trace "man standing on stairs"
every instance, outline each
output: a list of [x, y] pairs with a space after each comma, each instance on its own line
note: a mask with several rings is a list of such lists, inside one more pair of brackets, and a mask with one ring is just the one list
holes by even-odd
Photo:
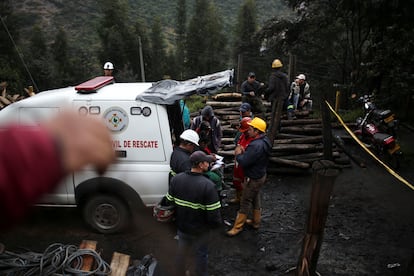
[[[249, 124], [248, 122], [249, 128], [247, 131], [249, 137], [252, 137], [252, 141], [249, 144], [246, 149], [240, 148], [239, 151], [235, 152], [236, 160], [243, 168], [245, 175], [245, 187], [244, 187], [241, 199], [240, 206], [233, 228], [227, 232], [227, 236], [234, 236], [241, 232], [245, 223], [250, 224], [256, 229], [259, 229], [261, 218], [261, 198], [260, 190], [266, 179], [268, 162], [272, 147], [269, 138], [265, 135], [266, 129], [266, 122], [262, 119], [256, 116]], [[253, 210], [253, 220], [247, 220], [247, 215], [252, 208]]]

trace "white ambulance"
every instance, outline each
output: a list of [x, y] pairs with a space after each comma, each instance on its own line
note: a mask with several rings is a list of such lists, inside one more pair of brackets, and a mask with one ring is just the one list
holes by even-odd
[[154, 205], [168, 192], [169, 162], [173, 147], [173, 140], [183, 131], [178, 100], [194, 93], [202, 94], [215, 92], [225, 86], [230, 85], [233, 74], [232, 69], [182, 82], [167, 80], [154, 83], [113, 83], [113, 77], [98, 77], [77, 86], [46, 91], [12, 104], [0, 111], [0, 127], [10, 123], [35, 124], [68, 107], [73, 108], [82, 115], [102, 117], [113, 136], [113, 147], [117, 155], [117, 160], [104, 175], [98, 175], [93, 168], [86, 168], [65, 178], [56, 190], [42, 198], [38, 205], [62, 207], [74, 206], [82, 208], [84, 219], [95, 230], [102, 233], [112, 233], [119, 232], [132, 221], [137, 221], [144, 207]]

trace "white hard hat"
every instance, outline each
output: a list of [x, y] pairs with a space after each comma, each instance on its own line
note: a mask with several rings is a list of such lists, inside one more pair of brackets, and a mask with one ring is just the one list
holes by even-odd
[[198, 141], [199, 143], [199, 136], [197, 132], [193, 130], [189, 129], [185, 130], [180, 136], [181, 139], [188, 141], [198, 146], [199, 146]]
[[106, 62], [103, 67], [103, 69], [113, 70], [114, 68], [113, 64], [110, 62]]
[[299, 74], [296, 78], [296, 79], [305, 80], [306, 80], [306, 76], [303, 74]]

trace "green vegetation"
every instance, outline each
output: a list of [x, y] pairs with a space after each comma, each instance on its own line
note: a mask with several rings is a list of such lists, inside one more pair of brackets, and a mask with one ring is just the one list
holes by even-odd
[[[414, 2], [377, 0], [359, 1], [332, 1], [327, 6], [326, 1], [266, 0], [227, 0], [223, 1], [203, 0], [148, 1], [108, 0], [41, 1], [27, 0], [20, 1], [2, 0], [0, 4], [1, 17], [9, 29], [20, 50], [29, 70], [25, 69], [4, 27], [0, 28], [0, 34], [3, 39], [0, 45], [0, 81], [6, 81], [19, 91], [36, 81], [39, 90], [75, 84], [102, 73], [102, 64], [108, 60], [114, 62], [117, 81], [138, 81], [145, 72], [145, 81], [157, 81], [167, 75], [174, 79], [181, 80], [230, 68], [236, 69], [236, 85], [243, 81], [248, 71], [255, 71], [259, 81], [267, 82], [271, 63], [274, 58], [281, 59], [292, 81], [296, 74], [305, 73], [310, 84], [315, 104], [323, 94], [331, 99], [339, 89], [346, 99], [353, 93], [361, 94], [375, 92], [378, 103], [397, 112], [400, 118], [414, 120], [414, 113], [409, 111], [413, 103], [412, 86], [414, 82], [413, 63], [414, 37], [412, 32], [414, 25], [410, 12], [414, 7]], [[145, 63], [141, 64], [139, 53], [141, 45]], [[353, 108], [346, 100], [344, 108]]]

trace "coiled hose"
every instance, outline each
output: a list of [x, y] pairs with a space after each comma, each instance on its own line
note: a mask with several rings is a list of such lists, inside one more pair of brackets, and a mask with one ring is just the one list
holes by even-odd
[[[108, 275], [111, 273], [111, 269], [107, 262], [106, 263], [96, 251], [88, 249], [80, 249], [73, 245], [65, 245], [58, 243], [53, 243], [42, 253], [31, 252], [15, 253], [5, 250], [0, 256], [0, 275], [22, 275], [26, 276], [51, 275]], [[95, 269], [91, 271], [85, 271], [81, 270], [84, 256], [92, 256], [94, 259]]]

